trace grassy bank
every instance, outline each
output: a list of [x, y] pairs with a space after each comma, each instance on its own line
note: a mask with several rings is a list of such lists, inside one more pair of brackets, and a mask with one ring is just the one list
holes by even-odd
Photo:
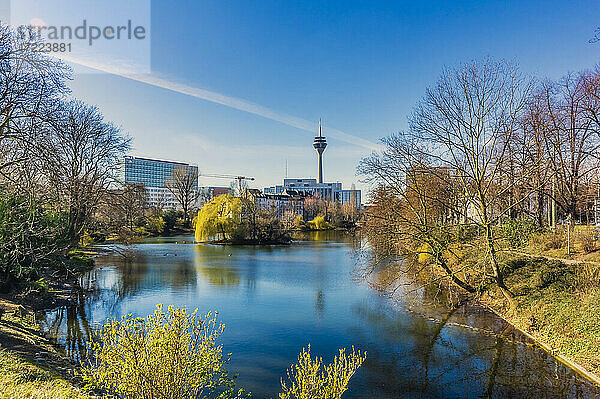
[[60, 398], [69, 399], [89, 399], [89, 396], [82, 394], [80, 390], [64, 379], [55, 372], [42, 367], [13, 352], [4, 349], [0, 349], [0, 399], [13, 399], [17, 398], [26, 399], [56, 399]]
[[58, 398], [75, 399], [90, 398], [72, 383], [74, 364], [64, 356], [41, 334], [33, 319], [33, 313], [22, 305], [6, 300], [0, 300], [0, 307], [3, 316], [0, 321], [0, 399], [18, 398], [29, 399], [54, 399]]
[[513, 294], [517, 305], [513, 309], [493, 282], [469, 277], [485, 273], [488, 257], [480, 238], [476, 238], [460, 248], [461, 260], [455, 259], [454, 269], [462, 271], [460, 276], [476, 285], [478, 280], [479, 300], [519, 329], [530, 335], [553, 353], [573, 362], [593, 374], [600, 375], [600, 265], [589, 260], [599, 258], [598, 250], [599, 246], [595, 229], [578, 227], [572, 235], [571, 250], [567, 255], [566, 238], [562, 232], [533, 233], [524, 244], [515, 248], [505, 241], [499, 241], [504, 249], [498, 255], [508, 288]]
[[594, 374], [600, 374], [600, 288], [581, 289], [582, 268], [587, 266], [578, 264], [566, 264], [560, 261], [541, 258], [512, 257], [506, 261], [507, 284], [516, 297], [518, 305], [515, 309], [510, 309], [500, 292], [494, 288], [485, 292], [480, 300], [499, 313], [518, 328], [528, 333], [534, 338], [550, 347], [555, 353], [573, 361]]

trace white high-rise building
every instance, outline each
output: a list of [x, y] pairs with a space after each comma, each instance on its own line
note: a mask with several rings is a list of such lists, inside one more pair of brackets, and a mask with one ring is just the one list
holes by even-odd
[[169, 161], [129, 156], [125, 156], [119, 169], [119, 181], [122, 183], [132, 183], [143, 184], [146, 188], [148, 195], [148, 205], [152, 207], [167, 208], [178, 208], [179, 204], [173, 195], [167, 187], [167, 181], [172, 178], [174, 168], [179, 167], [190, 168], [191, 172], [196, 176], [196, 182], [195, 186], [197, 191], [198, 183], [197, 179], [198, 173], [198, 167], [190, 165], [186, 163]]

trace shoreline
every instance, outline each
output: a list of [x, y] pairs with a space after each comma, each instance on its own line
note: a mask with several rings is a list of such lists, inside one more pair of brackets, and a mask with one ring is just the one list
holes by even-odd
[[525, 330], [516, 325], [512, 320], [501, 312], [495, 309], [491, 306], [477, 299], [476, 302], [487, 309], [512, 327], [531, 340], [557, 361], [567, 366], [579, 374], [579, 375], [600, 386], [600, 377], [587, 369], [573, 360], [557, 352], [549, 345]]

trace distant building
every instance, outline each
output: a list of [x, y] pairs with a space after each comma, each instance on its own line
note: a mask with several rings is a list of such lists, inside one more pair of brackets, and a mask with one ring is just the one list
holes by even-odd
[[315, 195], [321, 198], [332, 201], [336, 201], [342, 205], [348, 202], [353, 202], [358, 209], [361, 205], [361, 190], [351, 189], [343, 189], [341, 182], [329, 183], [318, 183], [316, 179], [309, 178], [307, 179], [290, 179], [288, 178], [283, 180], [283, 185], [278, 185], [264, 188], [263, 191], [266, 194], [280, 194], [286, 191], [296, 191], [305, 195]]
[[303, 215], [304, 209], [304, 200], [307, 194], [300, 192], [291, 190], [276, 194], [266, 193], [262, 193], [257, 189], [246, 189], [244, 193], [245, 198], [249, 199], [255, 204], [258, 209], [265, 210], [269, 210], [277, 213], [277, 217], [280, 218], [286, 213], [291, 213], [295, 215]]
[[[145, 158], [129, 156], [125, 156], [119, 169], [119, 180], [123, 183], [134, 183], [143, 184], [146, 188], [148, 195], [148, 205], [152, 207], [165, 208], [178, 208], [179, 204], [167, 187], [168, 180], [172, 178], [173, 170], [177, 167], [181, 167], [190, 168], [195, 175], [198, 176], [198, 167], [185, 163]], [[196, 180], [196, 191], [198, 185]]]
[[231, 192], [231, 188], [227, 187], [203, 187], [202, 189], [206, 191], [208, 194], [208, 199], [211, 200], [221, 195], [230, 193]]

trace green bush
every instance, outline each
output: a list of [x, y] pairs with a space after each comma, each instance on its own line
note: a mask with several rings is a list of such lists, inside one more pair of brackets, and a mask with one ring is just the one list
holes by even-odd
[[70, 244], [68, 238], [67, 231], [68, 221], [65, 213], [46, 210], [30, 202], [27, 198], [0, 192], [0, 286], [12, 286], [24, 282], [37, 280], [40, 276], [39, 272], [42, 268], [62, 262], [62, 258]]
[[164, 220], [161, 216], [155, 217], [157, 216], [150, 216], [147, 220], [146, 225], [146, 229], [150, 234], [155, 235], [160, 235], [164, 233], [165, 229], [165, 224], [166, 224]]
[[[165, 314], [161, 305], [157, 305], [156, 312], [144, 319], [128, 314], [119, 320], [112, 319], [100, 330], [97, 341], [91, 344], [92, 357], [83, 365], [81, 374], [86, 390], [123, 399], [167, 398], [176, 399], [241, 398], [244, 394], [243, 390], [235, 390], [234, 380], [224, 368], [228, 360], [217, 341], [224, 329], [224, 325], [218, 322], [213, 314], [199, 315], [196, 309], [191, 315], [186, 309], [175, 309], [171, 306]], [[301, 352], [296, 363], [288, 371], [288, 382], [281, 381], [283, 391], [279, 395], [279, 399], [339, 399], [347, 389], [348, 382], [366, 358], [365, 353], [353, 350], [347, 354], [345, 349], [341, 349], [330, 365], [324, 365], [321, 357], [311, 358], [309, 349]]]
[[179, 217], [179, 212], [173, 209], [169, 209], [169, 210], [164, 211], [161, 216], [163, 220], [165, 223], [164, 228], [164, 232], [166, 233], [170, 233], [174, 228]]
[[318, 357], [312, 358], [310, 355], [310, 344], [307, 350], [303, 349], [298, 358], [298, 363], [292, 366], [288, 371], [289, 382], [282, 381], [282, 393], [278, 394], [280, 399], [340, 399], [343, 393], [347, 390], [347, 386], [350, 379], [358, 369], [366, 358], [365, 354], [359, 351], [355, 351], [353, 346], [351, 354], [346, 354], [346, 349], [340, 349], [338, 354], [330, 365], [324, 365], [322, 358]]
[[302, 215], [296, 215], [293, 221], [293, 227], [298, 229], [302, 229], [306, 227], [306, 223], [305, 223], [303, 218]]
[[505, 220], [503, 224], [499, 226], [500, 233], [508, 245], [513, 248], [518, 248], [527, 246], [532, 235], [539, 232], [540, 228], [533, 219], [526, 218], [516, 219], [517, 220], [509, 219]]

